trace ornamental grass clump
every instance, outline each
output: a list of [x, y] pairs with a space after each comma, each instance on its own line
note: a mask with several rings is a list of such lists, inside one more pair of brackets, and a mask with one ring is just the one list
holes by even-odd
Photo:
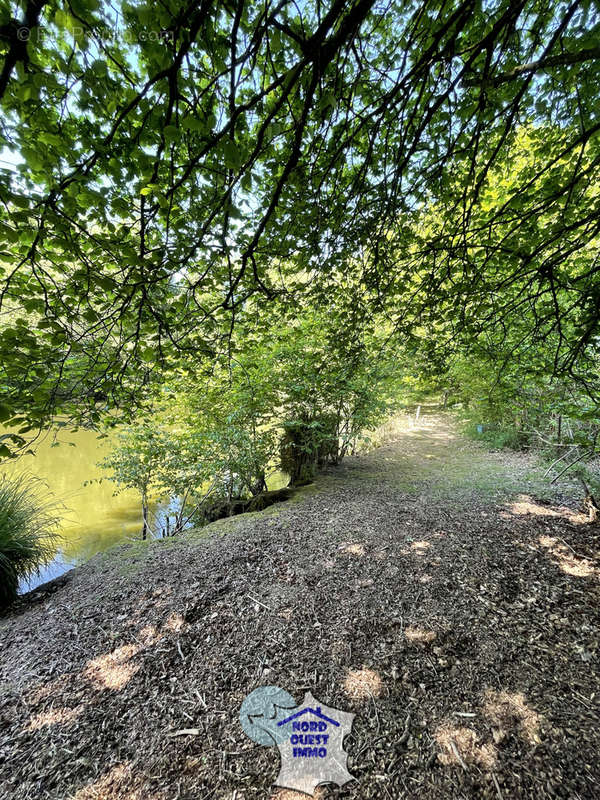
[[42, 566], [52, 560], [55, 554], [58, 535], [57, 531], [59, 520], [52, 505], [44, 495], [40, 482], [33, 477], [25, 476], [8, 477], [4, 476], [0, 478], [0, 608], [8, 605], [16, 598], [20, 581], [34, 573]]

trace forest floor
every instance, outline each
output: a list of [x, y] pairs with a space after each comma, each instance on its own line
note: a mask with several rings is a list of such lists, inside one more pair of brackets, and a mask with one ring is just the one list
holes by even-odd
[[599, 716], [600, 528], [585, 523], [574, 488], [551, 489], [528, 455], [489, 452], [460, 436], [450, 415], [433, 415], [388, 426], [386, 444], [327, 471], [291, 501], [169, 540], [121, 547], [74, 571], [66, 586], [15, 607], [0, 623], [0, 799], [67, 798], [74, 800], [231, 800], [307, 798], [295, 792], [273, 788], [279, 769], [278, 749], [254, 744], [241, 730], [238, 711], [245, 696], [259, 685], [279, 685], [299, 701], [309, 689], [323, 704], [357, 714], [345, 744], [352, 781], [340, 789], [332, 785], [317, 789], [318, 798], [495, 798], [570, 798], [600, 798], [600, 735]]

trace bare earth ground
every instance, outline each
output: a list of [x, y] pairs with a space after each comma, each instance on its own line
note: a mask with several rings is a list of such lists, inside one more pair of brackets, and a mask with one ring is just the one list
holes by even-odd
[[[585, 523], [568, 491], [551, 498], [526, 456], [488, 453], [458, 436], [449, 417], [428, 416], [417, 426], [392, 425], [389, 443], [332, 469], [293, 500], [263, 512], [213, 524], [208, 537], [194, 532], [172, 541], [126, 546], [76, 570], [67, 586], [0, 619], [0, 797], [15, 800], [46, 798], [145, 800], [299, 798], [307, 796], [271, 789], [279, 768], [278, 750], [255, 745], [241, 731], [237, 712], [245, 695], [260, 684], [280, 685], [300, 701], [308, 688], [323, 703], [358, 714], [346, 744], [353, 783], [316, 790], [320, 798], [600, 798], [599, 663], [599, 530]], [[196, 734], [169, 735], [190, 727]]]

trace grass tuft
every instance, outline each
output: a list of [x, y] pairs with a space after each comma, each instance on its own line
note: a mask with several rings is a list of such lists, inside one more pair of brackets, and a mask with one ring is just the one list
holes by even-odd
[[58, 537], [57, 531], [59, 520], [52, 505], [44, 495], [40, 481], [30, 476], [23, 475], [14, 477], [0, 476], [0, 608], [8, 605], [16, 598], [20, 580], [28, 577], [54, 558]]

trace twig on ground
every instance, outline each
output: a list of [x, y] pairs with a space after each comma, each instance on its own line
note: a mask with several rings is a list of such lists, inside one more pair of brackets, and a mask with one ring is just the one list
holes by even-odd
[[179, 638], [178, 638], [176, 642], [177, 649], [183, 663], [185, 664], [185, 658], [182, 651]]
[[402, 735], [398, 738], [398, 744], [404, 744], [407, 742], [410, 735], [410, 730], [411, 714], [409, 713], [406, 718]]
[[182, 729], [177, 731], [167, 733], [167, 736], [172, 737], [177, 737], [186, 735], [195, 736], [200, 735], [200, 729], [196, 728], [190, 728], [186, 729]]
[[462, 767], [466, 772], [467, 768], [467, 767], [460, 754], [458, 750], [454, 741], [450, 740], [450, 748]]
[[503, 800], [503, 796], [500, 789], [499, 784], [495, 775], [496, 774], [492, 772], [492, 777], [498, 796], [499, 800]]
[[249, 594], [245, 595], [251, 600], [266, 609], [267, 611], [272, 612], [271, 608]]

